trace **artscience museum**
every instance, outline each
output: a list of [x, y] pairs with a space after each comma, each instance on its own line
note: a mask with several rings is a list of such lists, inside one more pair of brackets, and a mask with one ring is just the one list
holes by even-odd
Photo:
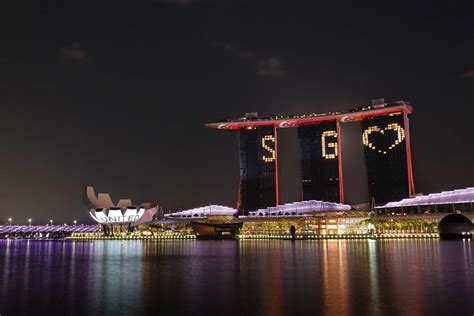
[[113, 235], [114, 233], [127, 232], [131, 232], [139, 225], [150, 222], [153, 220], [159, 208], [151, 203], [142, 203], [138, 205], [133, 205], [131, 199], [120, 199], [117, 203], [113, 203], [108, 193], [99, 193], [97, 196], [93, 187], [87, 186], [84, 191], [84, 200], [89, 209], [89, 214], [97, 223], [101, 224], [105, 235]]
[[125, 210], [121, 208], [117, 207], [108, 209], [104, 208], [105, 209], [95, 209], [94, 211], [90, 211], [89, 213], [93, 219], [97, 222], [101, 224], [114, 223], [133, 223], [138, 220], [144, 215], [145, 211], [144, 207], [137, 207], [129, 206]]

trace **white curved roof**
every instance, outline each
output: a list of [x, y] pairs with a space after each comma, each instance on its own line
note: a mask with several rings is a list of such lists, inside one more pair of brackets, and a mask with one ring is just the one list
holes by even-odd
[[[129, 207], [125, 208], [115, 208], [111, 209], [103, 208], [89, 211], [89, 213], [93, 219], [97, 222], [101, 224], [128, 223], [140, 224], [146, 221], [150, 221], [156, 213], [157, 209], [156, 207], [146, 210], [142, 207]], [[145, 220], [141, 220], [143, 216]]]
[[400, 201], [394, 202], [390, 202], [382, 206], [376, 207], [377, 208], [386, 208], [403, 207], [423, 205], [447, 204], [460, 203], [470, 203], [474, 202], [474, 187], [470, 187], [465, 189], [460, 189], [452, 191], [444, 191], [440, 193], [435, 193], [426, 195], [418, 196], [411, 198], [404, 199]]
[[276, 206], [257, 210], [253, 212], [249, 212], [249, 216], [253, 216], [272, 215], [276, 216], [293, 215], [299, 215], [306, 214], [314, 212], [329, 211], [350, 211], [352, 206], [344, 204], [329, 202], [313, 200], [308, 201], [304, 201], [288, 203], [281, 205]]
[[238, 213], [236, 209], [224, 206], [216, 205], [210, 205], [208, 206], [195, 208], [187, 210], [166, 214], [164, 216], [167, 218], [171, 217], [172, 218], [200, 217], [215, 216], [232, 216]]

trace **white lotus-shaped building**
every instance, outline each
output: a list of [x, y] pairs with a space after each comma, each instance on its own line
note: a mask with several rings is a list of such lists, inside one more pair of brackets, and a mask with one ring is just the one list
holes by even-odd
[[92, 218], [97, 222], [102, 224], [113, 223], [133, 223], [140, 219], [145, 213], [145, 208], [141, 207], [128, 207], [124, 209], [116, 207], [118, 208], [100, 209], [100, 208], [89, 212]]
[[87, 186], [84, 191], [84, 196], [86, 203], [89, 207], [90, 211], [89, 212], [90, 216], [98, 223], [103, 225], [110, 224], [128, 224], [132, 226], [137, 226], [144, 223], [152, 221], [154, 216], [158, 210], [157, 206], [152, 207], [152, 203], [142, 203], [137, 206], [132, 205], [131, 199], [120, 199], [115, 205], [112, 201], [108, 193], [100, 193], [96, 195], [93, 187]]

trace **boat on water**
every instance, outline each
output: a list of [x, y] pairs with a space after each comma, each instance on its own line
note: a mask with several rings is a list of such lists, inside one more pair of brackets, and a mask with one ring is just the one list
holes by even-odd
[[238, 235], [243, 225], [243, 222], [231, 223], [209, 223], [197, 222], [193, 221], [191, 224], [193, 230], [196, 235], [196, 239], [201, 240], [211, 240], [234, 239]]

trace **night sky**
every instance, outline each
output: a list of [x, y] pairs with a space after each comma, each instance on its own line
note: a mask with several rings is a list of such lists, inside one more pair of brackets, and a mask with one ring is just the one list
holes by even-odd
[[[85, 185], [94, 185], [98, 192], [110, 192], [114, 199], [131, 197], [137, 201], [155, 201], [168, 210], [196, 207], [211, 203], [235, 206], [238, 182], [237, 134], [205, 128], [203, 123], [226, 117], [237, 117], [246, 112], [257, 111], [262, 115], [321, 112], [346, 109], [370, 103], [372, 98], [385, 97], [387, 101], [405, 100], [412, 103], [411, 130], [417, 192], [429, 193], [474, 186], [473, 97], [474, 86], [473, 9], [471, 1], [411, 1], [405, 4], [398, 1], [348, 4], [337, 1], [308, 1], [304, 3], [268, 1], [155, 0], [148, 1], [3, 1], [0, 5], [0, 147], [0, 221], [13, 216], [15, 223], [25, 223], [30, 216], [34, 223], [47, 222], [51, 217], [57, 222], [90, 221], [82, 201], [82, 190]], [[294, 131], [284, 130], [280, 139], [283, 201], [294, 201], [300, 197], [297, 143]], [[351, 159], [351, 152], [346, 152], [346, 159]], [[349, 170], [355, 180], [357, 172]]]

